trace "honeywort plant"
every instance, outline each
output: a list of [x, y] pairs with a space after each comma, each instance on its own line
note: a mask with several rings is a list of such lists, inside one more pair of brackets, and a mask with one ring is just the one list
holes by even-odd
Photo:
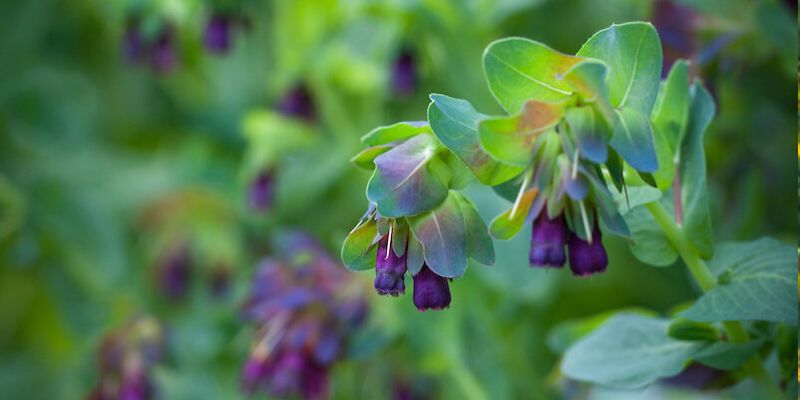
[[[603, 233], [627, 238], [634, 256], [647, 264], [666, 267], [681, 257], [703, 294], [669, 319], [629, 313], [614, 316], [567, 351], [561, 369], [569, 378], [624, 388], [638, 387], [680, 373], [691, 360], [757, 380], [763, 392], [775, 395], [786, 382], [793, 382], [792, 362], [786, 363], [778, 383], [763, 366], [777, 348], [777, 358], [786, 359], [786, 351], [776, 344], [784, 337], [796, 338], [797, 311], [793, 246], [767, 238], [744, 243], [713, 243], [702, 137], [715, 112], [714, 101], [701, 82], [693, 78], [687, 61], [677, 60], [662, 81], [662, 49], [656, 30], [649, 23], [633, 22], [609, 27], [591, 36], [575, 55], [563, 54], [539, 42], [521, 38], [502, 39], [489, 44], [483, 55], [483, 68], [489, 89], [508, 115], [482, 115], [468, 101], [432, 93], [426, 121], [398, 123], [374, 129], [361, 139], [368, 147], [351, 159], [356, 165], [373, 171], [366, 189], [370, 207], [343, 243], [341, 257], [347, 267], [356, 271], [375, 269], [375, 290], [382, 295], [403, 295], [405, 274], [413, 276], [414, 303], [419, 310], [448, 308], [450, 302], [449, 281], [464, 275], [470, 258], [482, 264], [494, 263], [493, 239], [513, 238], [528, 221], [533, 224], [529, 261], [532, 266], [561, 268], [568, 262], [573, 275], [585, 276], [604, 271], [614, 260], [609, 260], [602, 243]], [[487, 226], [460, 189], [474, 180], [493, 189], [514, 203]]]

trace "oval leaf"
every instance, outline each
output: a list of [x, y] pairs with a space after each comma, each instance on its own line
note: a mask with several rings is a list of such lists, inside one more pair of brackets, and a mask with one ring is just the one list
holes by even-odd
[[510, 117], [491, 118], [482, 120], [478, 126], [478, 136], [481, 145], [491, 156], [501, 161], [511, 164], [524, 167], [529, 163], [537, 138], [557, 124], [563, 113], [562, 107], [557, 104], [545, 103], [538, 101], [528, 101], [520, 113]]
[[437, 208], [428, 212], [408, 218], [414, 235], [422, 244], [425, 262], [430, 269], [442, 277], [455, 278], [463, 274], [467, 266], [467, 234], [465, 225], [458, 202], [452, 194]]

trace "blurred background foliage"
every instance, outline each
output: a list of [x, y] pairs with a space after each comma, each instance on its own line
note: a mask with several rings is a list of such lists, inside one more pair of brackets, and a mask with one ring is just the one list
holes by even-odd
[[[796, 126], [797, 3], [765, 0], [596, 1], [590, 0], [447, 0], [229, 0], [75, 1], [38, 0], [0, 4], [0, 378], [0, 395], [5, 398], [83, 398], [99, 380], [94, 356], [105, 333], [142, 313], [156, 317], [166, 329], [166, 358], [155, 371], [157, 391], [164, 398], [239, 398], [239, 373], [250, 343], [239, 313], [258, 259], [271, 253], [271, 236], [287, 228], [311, 231], [335, 256], [343, 238], [367, 206], [363, 191], [368, 175], [347, 161], [360, 149], [359, 137], [374, 127], [404, 120], [424, 120], [428, 93], [444, 93], [469, 100], [484, 113], [500, 112], [483, 81], [480, 58], [484, 47], [494, 39], [513, 35], [529, 37], [571, 54], [594, 32], [615, 22], [651, 19], [659, 30], [667, 59], [689, 58], [712, 92], [719, 110], [706, 142], [715, 231], [721, 241], [772, 235], [791, 241], [796, 232], [793, 145]], [[498, 259], [494, 267], [475, 266], [452, 286], [455, 301], [448, 311], [418, 313], [410, 302], [368, 294], [371, 315], [365, 328], [354, 333], [347, 359], [333, 371], [333, 398], [390, 398], [401, 382], [412, 382], [431, 398], [648, 398], [686, 395], [659, 389], [625, 394], [585, 388], [561, 378], [557, 366], [559, 355], [585, 324], [563, 324], [618, 308], [641, 307], [665, 313], [697, 293], [680, 264], [658, 269], [637, 263], [621, 240], [608, 239], [611, 264], [608, 273], [585, 280], [528, 268], [526, 233], [496, 244]], [[168, 28], [173, 36], [174, 64], [164, 67], [133, 62], [124, 55], [126, 28], [135, 18], [147, 36]], [[191, 267], [185, 299], [173, 302], [159, 290], [159, 259], [180, 243], [188, 246]], [[220, 55], [204, 48], [203, 31], [211, 13], [224, 10], [237, 16], [230, 49]], [[275, 202], [267, 212], [258, 212], [247, 205], [248, 185], [263, 168], [275, 168]], [[306, 120], [280, 112], [282, 99], [300, 84], [313, 101], [314, 115]], [[509, 205], [493, 192], [472, 186], [467, 192], [487, 221]], [[411, 54], [416, 79], [411, 90], [393, 89], [393, 74], [401, 54]], [[230, 286], [221, 297], [212, 288], [221, 275]], [[373, 275], [354, 275], [368, 290]]]

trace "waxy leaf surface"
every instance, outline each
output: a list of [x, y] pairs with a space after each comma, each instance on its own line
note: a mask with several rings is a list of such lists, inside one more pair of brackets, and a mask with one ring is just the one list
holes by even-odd
[[413, 234], [422, 244], [425, 262], [432, 271], [443, 277], [454, 278], [461, 276], [467, 268], [467, 231], [458, 200], [451, 194], [436, 209], [408, 218]]
[[527, 101], [520, 113], [513, 116], [484, 119], [478, 124], [478, 135], [481, 145], [491, 156], [503, 162], [523, 167], [529, 163], [532, 156], [532, 151], [538, 138], [556, 124], [561, 118], [563, 110], [560, 105], [535, 101]]

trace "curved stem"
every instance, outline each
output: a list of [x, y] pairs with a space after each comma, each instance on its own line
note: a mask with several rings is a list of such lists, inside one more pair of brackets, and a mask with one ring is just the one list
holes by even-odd
[[[689, 242], [684, 233], [665, 209], [661, 203], [657, 201], [646, 204], [648, 210], [662, 229], [673, 248], [678, 252], [695, 280], [703, 291], [707, 292], [717, 286], [717, 279], [699, 255], [693, 245]], [[776, 398], [782, 394], [772, 379], [757, 354], [744, 364], [743, 370], [764, 387], [766, 391]], [[736, 343], [744, 343], [750, 340], [748, 333], [739, 321], [725, 321], [723, 325], [731, 342]]]

